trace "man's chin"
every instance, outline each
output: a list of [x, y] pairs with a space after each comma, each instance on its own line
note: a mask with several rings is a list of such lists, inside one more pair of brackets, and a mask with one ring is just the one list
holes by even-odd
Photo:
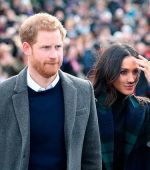
[[50, 72], [46, 73], [43, 73], [42, 76], [46, 78], [49, 78], [54, 76], [58, 73], [56, 72]]

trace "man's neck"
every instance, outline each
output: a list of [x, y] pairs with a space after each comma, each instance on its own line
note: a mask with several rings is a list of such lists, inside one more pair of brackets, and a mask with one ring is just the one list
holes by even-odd
[[34, 81], [40, 86], [44, 88], [46, 88], [54, 81], [57, 76], [57, 72], [56, 74], [52, 76], [47, 78], [42, 76], [42, 75], [36, 73], [34, 74], [29, 70], [28, 69], [30, 77], [34, 80], [32, 81]]

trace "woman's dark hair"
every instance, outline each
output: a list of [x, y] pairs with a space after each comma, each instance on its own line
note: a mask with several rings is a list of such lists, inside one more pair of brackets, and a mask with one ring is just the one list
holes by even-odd
[[103, 52], [104, 53], [100, 55], [94, 69], [92, 73], [92, 78], [94, 86], [95, 93], [95, 97], [97, 98], [101, 95], [104, 94], [106, 95], [106, 99], [105, 104], [109, 106], [116, 100], [117, 96], [116, 89], [112, 86], [112, 82], [113, 82], [119, 77], [122, 63], [123, 59], [128, 56], [133, 56], [137, 58], [139, 54], [130, 46], [126, 44], [113, 44]]

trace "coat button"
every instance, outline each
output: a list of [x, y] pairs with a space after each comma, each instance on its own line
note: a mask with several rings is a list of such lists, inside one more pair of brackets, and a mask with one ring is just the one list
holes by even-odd
[[146, 147], [150, 147], [150, 141], [148, 141], [146, 145], [148, 146]]

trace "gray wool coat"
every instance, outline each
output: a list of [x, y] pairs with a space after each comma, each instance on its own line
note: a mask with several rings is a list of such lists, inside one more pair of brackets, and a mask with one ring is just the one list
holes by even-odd
[[[60, 79], [61, 79], [64, 96], [65, 117], [64, 128], [65, 139], [67, 158], [67, 170], [101, 170], [101, 152], [99, 132], [98, 127], [98, 123], [94, 98], [92, 86], [88, 81], [77, 78], [67, 74], [59, 70]], [[12, 77], [0, 84], [0, 170], [27, 170], [28, 166], [30, 151], [30, 119], [29, 106], [27, 84], [27, 68], [25, 68], [16, 76]]]

